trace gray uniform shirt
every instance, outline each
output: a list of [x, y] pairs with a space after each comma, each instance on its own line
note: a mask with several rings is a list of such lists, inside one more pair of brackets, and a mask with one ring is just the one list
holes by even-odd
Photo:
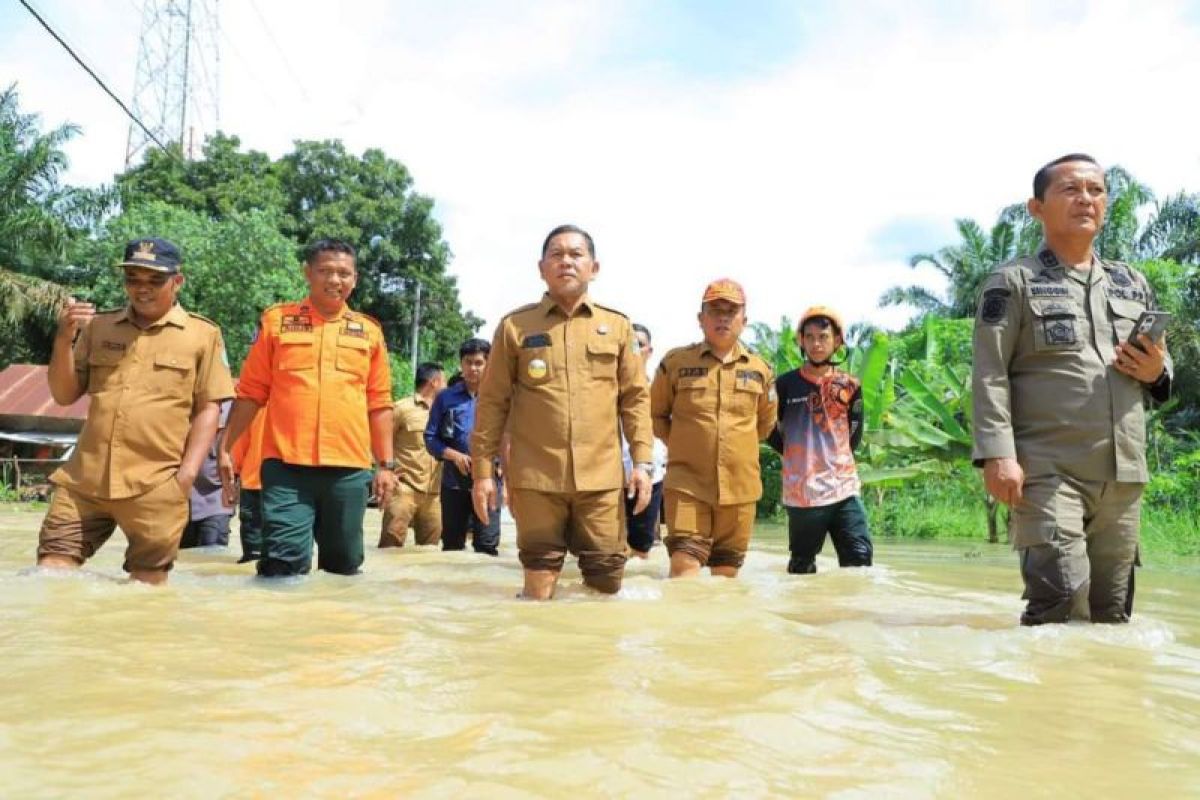
[[1090, 272], [1066, 267], [1044, 243], [1035, 257], [1024, 257], [998, 267], [983, 285], [975, 326], [973, 382], [974, 458], [977, 464], [990, 458], [1015, 457], [1027, 475], [1067, 474], [1080, 480], [1146, 482], [1144, 396], [1148, 389], [1155, 400], [1165, 400], [1169, 393], [1171, 366], [1168, 359], [1166, 377], [1149, 387], [1115, 369], [1114, 345], [1127, 339], [1142, 311], [1154, 307], [1152, 292], [1144, 276], [1124, 264], [1094, 259]]

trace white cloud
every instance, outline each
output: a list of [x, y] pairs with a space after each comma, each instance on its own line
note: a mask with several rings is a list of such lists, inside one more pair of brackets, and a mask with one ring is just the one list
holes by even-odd
[[[540, 294], [535, 265], [540, 238], [556, 223], [573, 220], [595, 233], [603, 267], [593, 294], [654, 328], [659, 351], [695, 338], [694, 312], [706, 280], [726, 274], [746, 283], [753, 318], [771, 321], [818, 301], [838, 304], [851, 320], [902, 321], [904, 313], [876, 311], [875, 300], [886, 286], [930, 277], [879, 256], [873, 237], [897, 218], [945, 222], [966, 215], [988, 224], [1002, 206], [1025, 198], [1033, 168], [1064, 151], [1083, 150], [1128, 168], [1162, 194], [1200, 187], [1196, 103], [1200, 30], [1184, 3], [954, 4], [843, 3], [832, 17], [813, 20], [810, 36], [789, 62], [750, 77], [683, 81], [670, 69], [606, 62], [607, 43], [628, 26], [637, 6], [594, 3], [453, 4], [433, 11], [424, 3], [349, 2], [332, 15], [325, 5], [258, 1], [292, 67], [287, 67], [246, 4], [227, 4], [223, 124], [249, 145], [279, 154], [296, 138], [342, 137], [352, 149], [379, 146], [409, 166], [421, 191], [437, 199], [465, 305], [489, 319], [485, 335], [503, 312]], [[87, 135], [73, 150], [75, 174], [96, 181], [120, 167], [125, 125], [36, 31], [27, 31], [0, 52], [0, 70], [21, 72], [23, 103], [52, 120], [68, 117], [87, 124]], [[133, 85], [129, 17], [116, 27], [91, 5], [91, 13], [59, 13], [76, 38], [86, 38], [122, 87]]]

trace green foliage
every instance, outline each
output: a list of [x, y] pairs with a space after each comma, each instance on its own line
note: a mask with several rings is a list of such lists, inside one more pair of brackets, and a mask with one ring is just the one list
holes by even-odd
[[389, 362], [392, 385], [393, 400], [397, 400], [413, 393], [415, 388], [415, 377], [412, 367], [411, 360], [393, 352], [389, 352]]
[[320, 237], [341, 238], [357, 247], [359, 280], [350, 304], [380, 321], [390, 350], [411, 354], [412, 319], [417, 312], [417, 289], [420, 285], [420, 358], [440, 360], [455, 354], [460, 343], [474, 334], [483, 321], [460, 307], [456, 279], [445, 272], [452, 256], [433, 214], [433, 200], [414, 191], [412, 178], [404, 165], [374, 148], [360, 156], [348, 152], [340, 141], [299, 141], [290, 153], [273, 162], [259, 151], [241, 152], [238, 138], [218, 134], [207, 141], [202, 159], [188, 163], [158, 152], [118, 180], [122, 199], [128, 207], [159, 199], [219, 221], [254, 212], [263, 214], [291, 240], [297, 256], [307, 242]]
[[185, 282], [179, 296], [183, 306], [220, 324], [235, 374], [249, 347], [263, 309], [278, 302], [303, 298], [307, 290], [292, 243], [276, 229], [269, 215], [259, 212], [235, 212], [218, 222], [200, 213], [161, 202], [149, 202], [126, 211], [108, 224], [104, 237], [90, 248], [88, 265], [95, 278], [92, 299], [103, 307], [116, 307], [126, 302], [119, 269], [115, 269], [127, 240], [152, 235], [168, 238], [181, 247]]

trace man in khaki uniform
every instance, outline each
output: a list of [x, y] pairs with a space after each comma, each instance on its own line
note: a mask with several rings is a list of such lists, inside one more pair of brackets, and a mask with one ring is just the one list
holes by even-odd
[[591, 236], [576, 226], [559, 226], [546, 237], [538, 267], [548, 291], [541, 301], [510, 312], [498, 325], [476, 407], [475, 428], [470, 441], [475, 511], [482, 520], [498, 505], [493, 462], [500, 452], [502, 435], [507, 429], [512, 441], [508, 466], [510, 505], [516, 521], [519, 556], [525, 570], [524, 597], [548, 600], [552, 595], [568, 550], [577, 555], [585, 584], [604, 593], [619, 591], [627, 557], [621, 491], [624, 480], [618, 418], [636, 466], [626, 488], [637, 497], [636, 513], [649, 502], [652, 448], [647, 385], [629, 318], [592, 301], [586, 289], [600, 268]]
[[777, 409], [772, 370], [764, 360], [747, 350], [738, 339], [746, 324], [744, 290], [730, 279], [719, 279], [706, 287], [698, 316], [704, 341], [668, 352], [660, 364], [651, 387], [651, 414], [655, 435], [666, 443], [669, 456], [664, 488], [668, 533], [666, 545], [671, 558], [670, 577], [691, 576], [707, 565], [713, 574], [735, 578], [743, 562], [751, 535], [757, 501], [762, 495], [759, 462], [759, 442], [765, 439], [775, 425]]
[[219, 327], [205, 318], [184, 311], [175, 301], [183, 281], [178, 248], [164, 239], [144, 239], [129, 243], [122, 263], [128, 305], [121, 310], [96, 313], [91, 304], [71, 301], [62, 312], [49, 367], [50, 391], [56, 402], [69, 406], [86, 392], [91, 396], [88, 415], [72, 458], [50, 478], [57, 487], [40, 532], [38, 564], [45, 567], [76, 568], [93, 555], [119, 524], [128, 539], [124, 568], [137, 580], [148, 583], [165, 583], [189, 517], [188, 496], [217, 430], [220, 403], [234, 394]]
[[1132, 581], [1140, 522], [1140, 498], [1147, 478], [1143, 402], [1147, 395], [1160, 402], [1170, 395], [1171, 370], [1164, 343], [1141, 337], [1142, 350], [1125, 343], [1142, 311], [1154, 306], [1147, 279], [1126, 265], [1099, 259], [1092, 245], [1103, 224], [1107, 199], [1103, 170], [1091, 157], [1077, 153], [1052, 161], [1036, 173], [1029, 212], [1042, 222], [1046, 239], [1035, 254], [998, 267], [983, 285], [974, 334], [974, 459], [983, 469], [988, 492], [1011, 507], [1011, 537], [1019, 555], [1027, 605], [1020, 621], [1027, 626], [1076, 619], [1126, 623], [1132, 606]]
[[433, 402], [447, 384], [441, 364], [427, 362], [418, 366], [415, 377], [415, 393], [398, 401], [394, 406], [393, 455], [397, 465], [395, 471], [399, 482], [385, 506], [379, 548], [404, 546], [409, 526], [413, 527], [417, 545], [437, 544], [442, 534], [442, 519], [439, 497], [442, 465], [425, 449], [424, 434]]

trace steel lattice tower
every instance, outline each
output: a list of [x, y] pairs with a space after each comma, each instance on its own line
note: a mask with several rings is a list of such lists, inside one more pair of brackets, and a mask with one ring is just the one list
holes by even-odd
[[[198, 152], [206, 135], [217, 131], [219, 123], [219, 37], [218, 0], [143, 0], [141, 29], [132, 106], [135, 113], [163, 144], [177, 143], [189, 159]], [[127, 143], [126, 168], [137, 162], [151, 139], [137, 125], [130, 125]]]

